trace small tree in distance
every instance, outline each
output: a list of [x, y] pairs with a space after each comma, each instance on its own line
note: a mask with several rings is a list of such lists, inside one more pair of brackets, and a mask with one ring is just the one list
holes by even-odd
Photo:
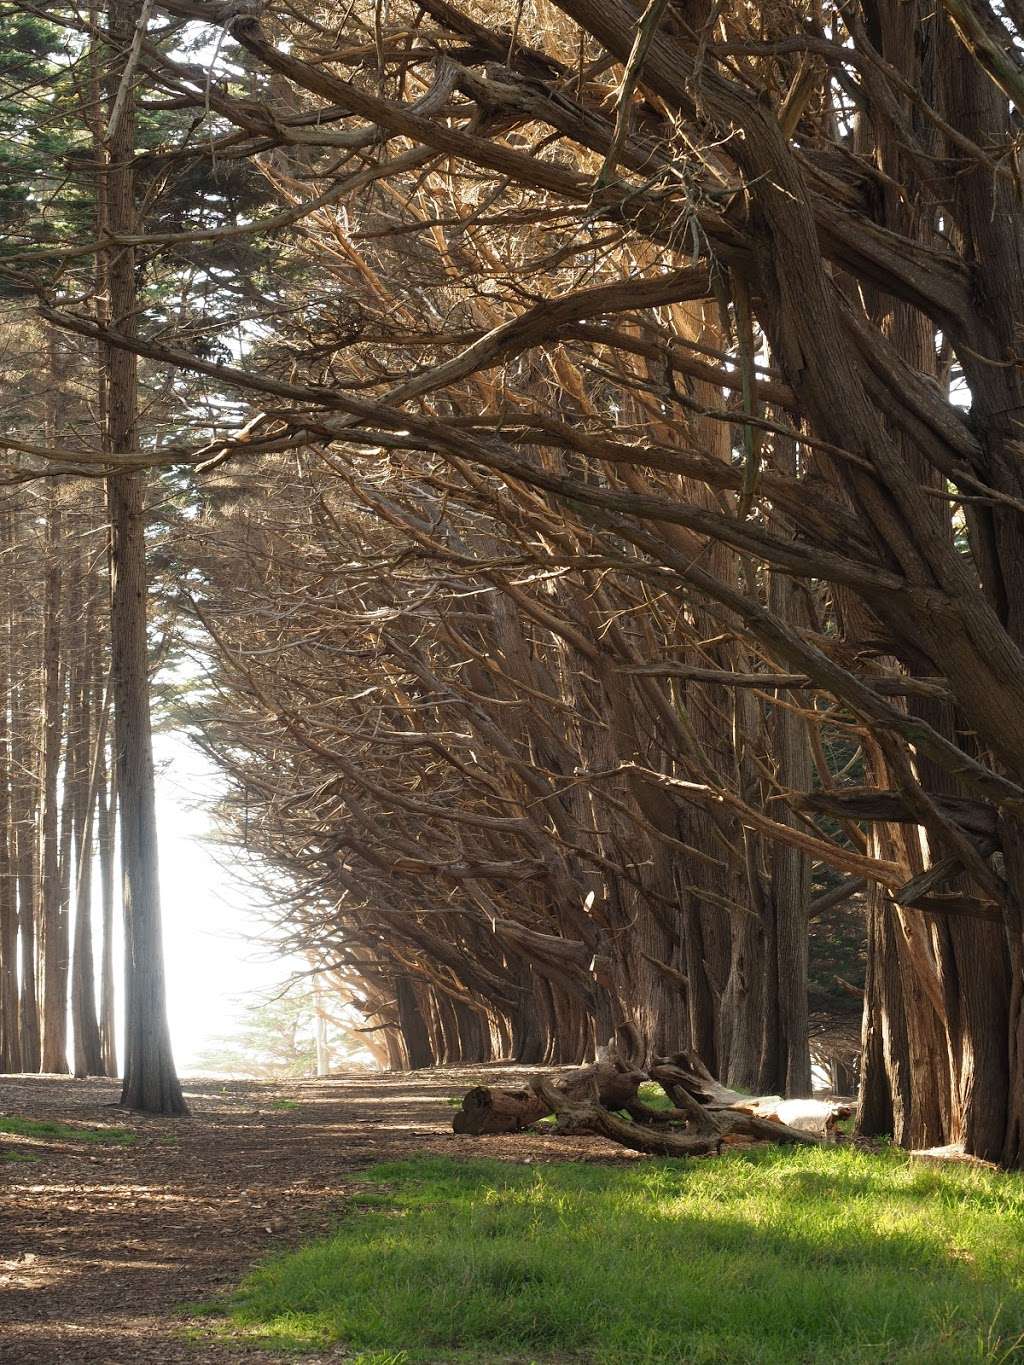
[[317, 1015], [315, 991], [303, 985], [272, 997], [246, 1001], [240, 1010], [238, 1031], [214, 1038], [192, 1068], [194, 1072], [272, 1080], [303, 1079], [318, 1075], [318, 1022], [322, 1020], [323, 1032], [322, 1052], [326, 1053], [327, 1071], [373, 1064], [358, 1035], [337, 1019]]

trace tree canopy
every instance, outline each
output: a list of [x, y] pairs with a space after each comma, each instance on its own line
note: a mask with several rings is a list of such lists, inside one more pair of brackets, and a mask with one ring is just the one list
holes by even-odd
[[[615, 0], [386, 0], [292, 5], [170, 0], [118, 8], [117, 19], [54, 7], [48, 20], [64, 35], [60, 79], [97, 61], [104, 127], [45, 204], [38, 173], [26, 193], [47, 230], [12, 232], [0, 261], [14, 303], [70, 346], [99, 343], [108, 373], [130, 355], [160, 393], [118, 440], [31, 441], [9, 426], [11, 499], [25, 480], [176, 471], [167, 564], [176, 608], [209, 655], [209, 681], [188, 722], [228, 781], [222, 816], [235, 839], [282, 875], [280, 934], [335, 974], [394, 1065], [490, 1056], [581, 1060], [614, 1032], [638, 1056], [689, 1046], [729, 1085], [799, 1094], [810, 1088], [809, 930], [841, 905], [862, 906], [866, 924], [860, 1126], [917, 1146], [951, 1141], [1014, 1166], [1024, 1157], [1024, 603], [1021, 322], [1024, 315], [1019, 147], [1024, 12], [983, 0], [737, 5]], [[81, 233], [53, 205], [121, 176], [123, 218]], [[833, 969], [835, 1000], [861, 986]]]

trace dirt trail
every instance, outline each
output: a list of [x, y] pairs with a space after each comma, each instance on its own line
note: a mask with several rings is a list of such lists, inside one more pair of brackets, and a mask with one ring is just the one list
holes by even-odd
[[[110, 1081], [31, 1076], [0, 1077], [0, 1115], [133, 1129], [137, 1141], [126, 1146], [0, 1135], [0, 1151], [27, 1153], [33, 1161], [0, 1160], [0, 1361], [21, 1365], [218, 1365], [222, 1362], [281, 1362], [282, 1356], [183, 1337], [203, 1328], [183, 1315], [182, 1305], [229, 1290], [258, 1259], [327, 1231], [361, 1192], [360, 1172], [373, 1163], [425, 1152], [462, 1157], [484, 1155], [519, 1161], [632, 1159], [600, 1139], [536, 1136], [476, 1139], [452, 1134], [450, 1098], [483, 1077], [513, 1085], [528, 1073], [504, 1066], [385, 1075], [351, 1074], [322, 1082], [281, 1083], [188, 1081], [189, 1119], [157, 1120], [126, 1115], [115, 1106], [119, 1087]], [[304, 1362], [345, 1360], [342, 1350], [301, 1357]]]

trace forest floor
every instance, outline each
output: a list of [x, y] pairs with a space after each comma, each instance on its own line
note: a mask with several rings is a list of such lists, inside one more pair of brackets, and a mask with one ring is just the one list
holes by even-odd
[[[601, 1139], [533, 1134], [479, 1139], [452, 1134], [450, 1099], [479, 1081], [514, 1085], [529, 1072], [508, 1065], [385, 1075], [359, 1073], [322, 1081], [286, 1083], [188, 1081], [185, 1086], [191, 1116], [172, 1120], [147, 1119], [118, 1109], [118, 1083], [51, 1076], [0, 1077], [0, 1361], [15, 1365], [201, 1365], [281, 1363], [281, 1357], [224, 1337], [188, 1315], [186, 1306], [232, 1288], [255, 1262], [329, 1231], [368, 1187], [359, 1174], [372, 1164], [427, 1154], [537, 1162], [568, 1161], [632, 1162], [635, 1156]], [[307, 1365], [353, 1359], [339, 1347], [300, 1357]], [[54, 1125], [58, 1131], [32, 1135], [3, 1128]]]
[[476, 1082], [521, 1085], [529, 1071], [508, 1065], [384, 1075], [361, 1073], [309, 1083], [186, 1081], [190, 1117], [163, 1121], [122, 1112], [116, 1082], [36, 1076], [0, 1077], [0, 1361], [8, 1365], [433, 1365], [681, 1365], [1003, 1365], [1024, 1360], [1024, 1178], [958, 1162], [918, 1160], [878, 1143], [788, 1149], [760, 1143], [696, 1161], [652, 1161], [599, 1139], [540, 1131], [484, 1139], [452, 1134], [453, 1100]]

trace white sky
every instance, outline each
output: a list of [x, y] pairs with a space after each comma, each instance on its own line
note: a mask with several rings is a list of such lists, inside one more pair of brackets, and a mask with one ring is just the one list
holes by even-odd
[[230, 874], [231, 849], [206, 842], [213, 825], [206, 809], [217, 793], [218, 776], [211, 762], [185, 738], [170, 732], [154, 735], [154, 754], [157, 767], [157, 812], [169, 1022], [176, 1064], [184, 1075], [211, 1041], [235, 1031], [243, 1003], [264, 997], [286, 983], [291, 972], [308, 966], [303, 960], [273, 958], [267, 948], [246, 940], [260, 934], [261, 923], [251, 888]]

